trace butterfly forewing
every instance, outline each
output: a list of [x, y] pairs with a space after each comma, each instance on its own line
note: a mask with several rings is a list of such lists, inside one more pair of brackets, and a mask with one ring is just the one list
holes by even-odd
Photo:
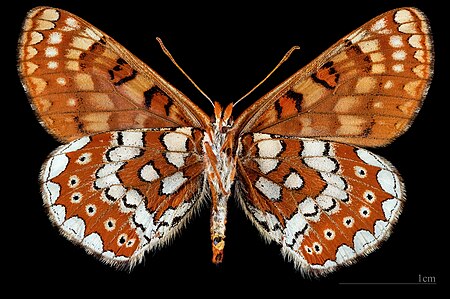
[[363, 146], [381, 146], [389, 143], [408, 128], [421, 106], [432, 76], [433, 64], [433, 54], [430, 28], [423, 13], [414, 8], [403, 8], [388, 12], [372, 20], [342, 39], [319, 57], [254, 104], [238, 118], [236, 125], [241, 126], [243, 132], [258, 132], [317, 138], [338, 141]]
[[29, 12], [23, 26], [23, 31], [19, 44], [19, 71], [24, 85], [30, 97], [31, 103], [41, 122], [55, 137], [64, 142], [97, 132], [128, 129], [191, 126], [202, 127], [210, 120], [198, 107], [141, 61], [110, 37], [82, 19], [63, 10], [46, 7], [38, 7]]

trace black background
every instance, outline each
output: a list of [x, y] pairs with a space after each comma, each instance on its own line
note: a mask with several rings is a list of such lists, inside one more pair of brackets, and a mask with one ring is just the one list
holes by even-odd
[[[279, 297], [290, 295], [300, 297], [335, 289], [358, 293], [357, 286], [342, 283], [365, 283], [362, 295], [390, 284], [404, 283], [396, 286], [401, 290], [422, 289], [430, 291], [446, 283], [443, 274], [443, 262], [448, 262], [446, 245], [448, 228], [443, 217], [444, 203], [449, 200], [444, 180], [448, 175], [448, 154], [444, 144], [448, 134], [447, 113], [449, 97], [448, 92], [448, 25], [445, 19], [443, 1], [337, 1], [329, 3], [321, 1], [272, 1], [250, 4], [228, 1], [211, 1], [204, 4], [145, 1], [17, 1], [3, 8], [1, 49], [7, 52], [2, 57], [2, 126], [5, 136], [2, 140], [4, 163], [7, 171], [6, 182], [2, 184], [3, 217], [2, 252], [6, 282], [16, 293], [32, 290], [33, 294], [87, 295], [96, 291], [116, 295], [131, 295], [138, 291], [147, 297], [201, 294], [216, 296], [223, 294], [275, 294]], [[28, 10], [38, 5], [47, 5], [65, 9], [83, 18], [113, 37], [209, 113], [213, 113], [211, 105], [183, 76], [166, 57], [155, 40], [158, 35], [183, 68], [210, 97], [223, 103], [235, 101], [267, 75], [290, 47], [296, 45], [302, 46], [269, 80], [236, 108], [238, 113], [317, 56], [342, 37], [379, 14], [400, 6], [414, 6], [424, 11], [430, 21], [434, 37], [436, 58], [434, 79], [424, 105], [410, 130], [389, 146], [372, 150], [393, 163], [402, 175], [406, 185], [408, 201], [392, 236], [378, 250], [359, 262], [321, 279], [306, 279], [293, 269], [293, 264], [284, 260], [277, 246], [265, 242], [234, 201], [230, 200], [224, 263], [218, 267], [212, 264], [209, 230], [209, 210], [205, 209], [165, 248], [146, 254], [146, 260], [130, 273], [117, 271], [99, 262], [60, 236], [46, 216], [39, 191], [38, 172], [47, 155], [59, 145], [39, 124], [29, 105], [16, 71], [16, 46], [22, 22]], [[436, 277], [437, 285], [412, 285], [419, 282], [419, 275]]]

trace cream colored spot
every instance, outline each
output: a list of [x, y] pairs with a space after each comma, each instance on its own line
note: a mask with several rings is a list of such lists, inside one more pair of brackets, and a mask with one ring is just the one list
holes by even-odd
[[386, 70], [386, 68], [384, 64], [379, 63], [377, 64], [373, 64], [372, 67], [371, 72], [375, 74], [380, 74], [385, 72]]
[[385, 28], [386, 26], [386, 19], [384, 18], [381, 19], [375, 22], [371, 29], [371, 30], [375, 32], [376, 31], [378, 31]]
[[116, 227], [116, 219], [112, 218], [107, 219], [104, 223], [104, 226], [107, 231], [113, 231]]
[[84, 32], [86, 35], [86, 36], [95, 40], [98, 41], [101, 39], [101, 34], [99, 32], [95, 32], [94, 29], [88, 28], [87, 27], [84, 31]]
[[111, 110], [115, 107], [114, 104], [107, 94], [101, 93], [97, 93], [89, 96], [90, 97], [85, 98], [85, 105], [89, 105], [98, 110]]
[[407, 23], [399, 26], [398, 30], [403, 33], [410, 34], [418, 33], [416, 26], [417, 26], [417, 23]]
[[69, 26], [74, 28], [78, 28], [79, 26], [78, 21], [71, 17], [68, 17], [65, 21], [65, 23]]
[[373, 105], [374, 108], [381, 109], [384, 107], [384, 103], [381, 101], [377, 101], [379, 102], [375, 102]]
[[47, 68], [50, 69], [54, 69], [58, 68], [58, 62], [54, 61], [49, 61], [47, 64]]
[[425, 57], [425, 51], [423, 50], [417, 50], [414, 55], [414, 58], [419, 61], [419, 62], [424, 63], [426, 62]]
[[397, 48], [399, 48], [403, 46], [403, 41], [401, 36], [397, 35], [392, 35], [390, 38], [389, 43], [392, 47]]
[[353, 44], [357, 43], [363, 39], [367, 34], [368, 32], [365, 30], [358, 29], [356, 31], [349, 35], [347, 39], [349, 39]]
[[406, 58], [406, 52], [403, 50], [398, 50], [394, 52], [393, 52], [392, 56], [394, 60], [405, 60]]
[[68, 70], [75, 71], [79, 71], [79, 65], [78, 61], [68, 60], [70, 61], [66, 61], [66, 69]]
[[373, 39], [375, 40], [363, 41], [359, 43], [358, 44], [361, 50], [365, 53], [373, 52], [379, 50], [379, 42], [377, 39]]
[[46, 88], [47, 84], [47, 83], [44, 79], [35, 77], [31, 77], [30, 80], [33, 86], [33, 88], [31, 88], [31, 92], [35, 91], [34, 92], [35, 95], [42, 93], [42, 91]]
[[293, 91], [297, 92], [308, 95], [303, 98], [303, 100], [302, 104], [304, 108], [309, 107], [314, 104], [319, 100], [322, 99], [323, 93], [327, 92], [326, 88], [316, 83], [310, 78], [308, 78], [308, 79], [304, 81], [293, 87]]
[[412, 16], [410, 11], [406, 10], [401, 10], [397, 12], [396, 11], [394, 18], [395, 22], [399, 23], [403, 23], [410, 22], [414, 21], [414, 17]]
[[54, 9], [50, 8], [49, 9], [45, 9], [42, 14], [40, 18], [51, 21], [56, 21], [58, 20], [60, 16], [58, 11]]
[[29, 35], [31, 35], [31, 39], [29, 43], [30, 45], [34, 45], [40, 43], [44, 38], [43, 34], [39, 32], [34, 31]]
[[425, 78], [426, 77], [425, 66], [426, 65], [419, 65], [413, 68], [413, 72], [419, 77], [421, 78]]
[[377, 53], [371, 53], [370, 56], [371, 61], [375, 63], [380, 62], [385, 60], [385, 58], [383, 54], [379, 52], [375, 52]]
[[336, 63], [347, 60], [348, 58], [348, 57], [345, 52], [342, 52], [333, 57], [333, 62]]
[[412, 35], [408, 40], [408, 42], [412, 47], [417, 48], [423, 48], [422, 43], [422, 35]]
[[360, 102], [358, 97], [348, 96], [347, 97], [343, 97], [338, 99], [336, 104], [333, 110], [336, 112], [341, 113], [343, 113], [351, 111], [354, 107], [358, 105], [359, 103]]
[[73, 98], [69, 98], [67, 101], [67, 105], [72, 107], [75, 106], [76, 106], [77, 102], [77, 100]]
[[49, 35], [47, 43], [48, 42], [50, 44], [58, 44], [62, 42], [62, 33], [60, 32], [53, 32]]
[[367, 119], [363, 117], [355, 115], [339, 115], [337, 116], [339, 123], [342, 125], [336, 130], [336, 134], [341, 135], [357, 135], [362, 134], [366, 127], [365, 124], [367, 123]]
[[[398, 109], [403, 112], [406, 116], [410, 116], [414, 114], [414, 112], [417, 108], [417, 104], [416, 101], [406, 101], [406, 102], [398, 106]], [[400, 123], [400, 128], [404, 127], [402, 126], [404, 125]], [[418, 96], [420, 95], [415, 95]]]
[[367, 93], [371, 92], [375, 88], [377, 81], [374, 77], [361, 77], [363, 78], [359, 78], [355, 88], [355, 92], [358, 93]]
[[68, 49], [65, 54], [65, 57], [69, 59], [73, 59], [78, 60], [81, 54], [82, 53], [84, 53], [80, 50], [74, 49]]
[[26, 71], [27, 75], [30, 75], [34, 73], [39, 66], [34, 63], [27, 61], [26, 63], [25, 61]]
[[61, 77], [58, 77], [56, 80], [57, 83], [62, 86], [66, 85], [67, 82], [65, 78]]
[[49, 30], [54, 28], [55, 26], [56, 25], [52, 22], [45, 20], [37, 20], [35, 26], [34, 30], [38, 31], [43, 30]]
[[39, 106], [39, 110], [42, 114], [42, 112], [47, 112], [52, 105], [52, 102], [45, 98], [39, 98], [38, 100]]
[[404, 89], [409, 95], [413, 97], [417, 97], [419, 96], [418, 91], [420, 88], [422, 84], [422, 82], [418, 80], [416, 81], [411, 81], [405, 84]]
[[110, 116], [113, 113], [107, 112], [99, 112], [95, 113], [87, 113], [79, 118], [83, 121], [84, 129], [88, 131], [95, 132], [104, 131], [108, 131], [110, 127], [108, 123]]
[[392, 30], [387, 28], [379, 31], [377, 32], [380, 34], [388, 35], [392, 34]]
[[392, 81], [390, 80], [389, 80], [384, 84], [384, 88], [387, 89], [391, 89], [393, 86], [394, 85]]
[[396, 64], [392, 66], [392, 70], [397, 73], [403, 72], [404, 70], [404, 65], [402, 64]]
[[80, 49], [87, 50], [93, 45], [95, 41], [89, 38], [75, 36], [72, 41], [72, 46], [73, 46]]
[[94, 83], [91, 76], [89, 74], [81, 73], [77, 73], [75, 76], [75, 82], [78, 88], [82, 90], [94, 90]]
[[27, 46], [26, 48], [26, 52], [25, 59], [28, 59], [26, 60], [33, 58], [38, 52], [39, 51], [35, 48], [31, 46]]
[[58, 55], [58, 49], [55, 47], [47, 47], [45, 50], [45, 56], [49, 58], [52, 57], [54, 57]]

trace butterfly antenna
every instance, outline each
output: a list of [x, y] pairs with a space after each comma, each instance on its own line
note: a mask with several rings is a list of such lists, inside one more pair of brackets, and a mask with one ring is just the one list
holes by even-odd
[[299, 50], [301, 48], [298, 46], [294, 46], [290, 48], [290, 49], [283, 57], [277, 65], [269, 73], [266, 77], [255, 86], [248, 92], [239, 99], [233, 104], [233, 107], [237, 105], [239, 102], [245, 98], [250, 94], [262, 84], [279, 68], [291, 55], [295, 50]]
[[194, 86], [200, 93], [207, 98], [214, 107], [214, 104], [212, 100], [210, 98], [191, 78], [179, 65], [175, 60], [171, 54], [168, 50], [164, 45], [162, 41], [159, 37], [156, 37], [156, 39], [160, 45], [161, 48], [164, 53], [168, 56], [171, 61], [183, 74]]

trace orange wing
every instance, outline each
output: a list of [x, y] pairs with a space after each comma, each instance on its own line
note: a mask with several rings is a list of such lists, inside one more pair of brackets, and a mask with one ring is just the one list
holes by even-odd
[[421, 106], [428, 89], [433, 70], [433, 51], [429, 25], [423, 13], [413, 8], [402, 8], [385, 13], [367, 23], [342, 39], [316, 59], [288, 79], [254, 104], [237, 119], [236, 124], [242, 133], [257, 132], [332, 140], [362, 146], [384, 146], [407, 130]]
[[209, 122], [209, 118], [185, 96], [113, 39], [82, 19], [63, 10], [46, 7], [37, 7], [29, 12], [23, 26], [23, 32], [19, 42], [18, 55], [19, 73], [32, 105], [44, 127], [63, 143], [91, 134], [105, 131], [144, 128], [178, 127], [183, 126], [201, 127]]

